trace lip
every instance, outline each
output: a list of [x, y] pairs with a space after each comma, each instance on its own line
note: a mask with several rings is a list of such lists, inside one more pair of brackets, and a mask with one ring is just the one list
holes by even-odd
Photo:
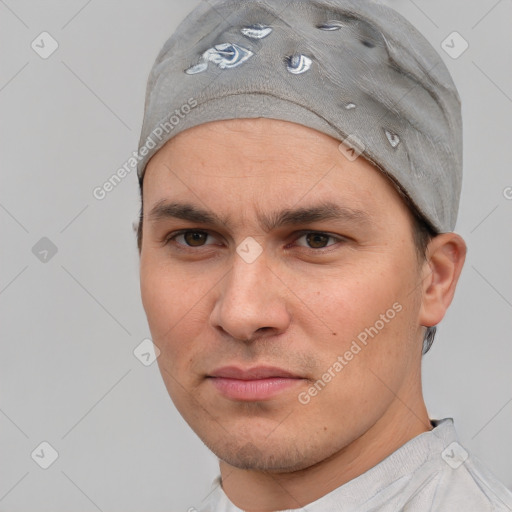
[[260, 366], [246, 369], [242, 369], [235, 366], [226, 366], [213, 371], [209, 376], [211, 377], [226, 378], [241, 380], [254, 380], [272, 378], [300, 378], [299, 376], [278, 367], [266, 366]]
[[227, 366], [216, 370], [211, 373], [208, 378], [217, 390], [228, 399], [243, 401], [255, 401], [268, 400], [293, 387], [294, 387], [305, 380], [301, 377], [278, 367], [262, 366], [246, 369], [242, 369], [234, 366]]

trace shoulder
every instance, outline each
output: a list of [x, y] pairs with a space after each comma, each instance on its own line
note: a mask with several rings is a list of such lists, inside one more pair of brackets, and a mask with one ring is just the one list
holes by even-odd
[[433, 510], [457, 510], [481, 512], [487, 511], [500, 512], [512, 512], [512, 492], [492, 474], [478, 458], [468, 454], [467, 459], [459, 465], [450, 466], [446, 464], [438, 477], [433, 502]]

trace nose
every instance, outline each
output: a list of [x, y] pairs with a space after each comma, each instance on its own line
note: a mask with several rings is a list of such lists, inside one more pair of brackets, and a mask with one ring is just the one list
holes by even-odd
[[269, 266], [263, 252], [253, 263], [247, 263], [236, 254], [232, 268], [219, 285], [220, 292], [210, 317], [213, 326], [236, 340], [251, 341], [262, 336], [276, 335], [286, 331], [290, 323], [291, 317], [287, 309], [286, 296], [287, 289], [276, 273]]

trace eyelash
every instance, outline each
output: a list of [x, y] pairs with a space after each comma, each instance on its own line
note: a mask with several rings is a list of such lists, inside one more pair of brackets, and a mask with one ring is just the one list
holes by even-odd
[[[181, 251], [190, 252], [197, 252], [197, 249], [201, 249], [208, 246], [199, 246], [195, 248], [187, 245], [176, 242], [175, 239], [179, 236], [189, 233], [202, 233], [211, 236], [213, 235], [206, 230], [198, 229], [185, 229], [173, 233], [164, 239], [164, 245], [168, 245], [172, 242], [174, 242], [176, 248]], [[326, 235], [331, 239], [336, 240], [338, 243], [347, 241], [344, 237], [336, 236], [326, 232], [311, 230], [303, 230], [296, 233], [297, 237], [293, 240], [297, 240], [308, 234], [315, 234]], [[330, 252], [332, 247], [338, 244], [330, 244], [325, 247], [319, 248], [315, 248], [300, 246], [303, 249], [312, 251], [315, 253], [319, 253]]]

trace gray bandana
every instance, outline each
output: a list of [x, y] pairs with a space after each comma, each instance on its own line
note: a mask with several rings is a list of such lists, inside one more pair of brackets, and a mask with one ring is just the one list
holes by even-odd
[[345, 143], [340, 149], [351, 160], [361, 154], [389, 177], [438, 232], [453, 231], [456, 222], [462, 181], [462, 124], [460, 98], [449, 72], [436, 50], [407, 20], [390, 8], [371, 0], [208, 0], [190, 13], [160, 51], [148, 79], [143, 126], [140, 140], [138, 174], [141, 183], [148, 160], [170, 139], [185, 129], [211, 121], [238, 118], [273, 118], [297, 123], [323, 132]]

